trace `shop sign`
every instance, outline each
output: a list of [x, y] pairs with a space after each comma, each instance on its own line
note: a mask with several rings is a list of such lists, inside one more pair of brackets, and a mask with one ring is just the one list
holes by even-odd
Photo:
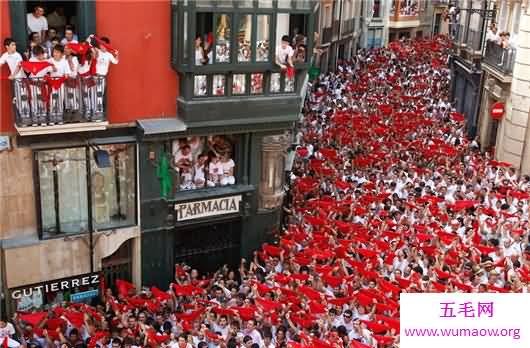
[[504, 114], [505, 110], [504, 103], [500, 102], [499, 102], [492, 104], [491, 113], [491, 117], [496, 120], [501, 120]]
[[15, 300], [21, 299], [23, 297], [30, 297], [34, 295], [34, 293], [44, 294], [70, 290], [80, 287], [89, 286], [98, 286], [100, 282], [99, 274], [84, 274], [84, 275], [47, 282], [41, 284], [24, 287], [11, 290], [11, 298]]
[[177, 221], [185, 221], [200, 218], [216, 216], [239, 212], [240, 208], [240, 203], [242, 199], [241, 194], [236, 196], [231, 196], [207, 200], [179, 203], [175, 205], [176, 215]]
[[99, 290], [95, 289], [97, 290], [91, 290], [80, 292], [70, 295], [70, 301], [73, 302], [81, 302], [87, 299], [93, 298], [98, 296], [99, 294]]

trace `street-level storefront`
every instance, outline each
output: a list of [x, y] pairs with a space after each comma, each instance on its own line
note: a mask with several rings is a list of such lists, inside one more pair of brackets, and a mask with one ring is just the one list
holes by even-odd
[[51, 308], [54, 305], [60, 305], [67, 302], [92, 304], [100, 295], [100, 288], [102, 284], [102, 280], [99, 273], [89, 273], [71, 277], [37, 283], [9, 289], [9, 294], [10, 312], [29, 312], [35, 310], [43, 310]]
[[[19, 179], [11, 181], [12, 191], [22, 193], [20, 200], [13, 196], [13, 202], [20, 205], [11, 207], [11, 211], [22, 211], [20, 225], [25, 227], [4, 235], [1, 256], [5, 267], [2, 277], [3, 289], [10, 292], [5, 298], [8, 314], [15, 310], [29, 310], [67, 301], [89, 300], [95, 295], [93, 283], [85, 284], [84, 275], [95, 274], [108, 284], [118, 277], [135, 282], [140, 279], [140, 229], [138, 225], [137, 182], [137, 145], [134, 131], [124, 130], [94, 132], [81, 137], [77, 134], [46, 135], [16, 139], [16, 145], [10, 153], [10, 160], [18, 165], [7, 168], [6, 174]], [[16, 170], [34, 174], [16, 176]]]
[[139, 147], [141, 217], [142, 233], [142, 283], [165, 287], [173, 279], [175, 263], [184, 263], [204, 273], [214, 272], [219, 265], [237, 266], [242, 256], [247, 257], [262, 243], [270, 238], [271, 232], [279, 224], [279, 209], [282, 199], [284, 152], [287, 146], [287, 136], [283, 133], [263, 131], [236, 133], [225, 128], [221, 134], [213, 129], [205, 133], [189, 130], [172, 135], [166, 133], [156, 134], [146, 134], [155, 120], [140, 122], [139, 128], [144, 130]]

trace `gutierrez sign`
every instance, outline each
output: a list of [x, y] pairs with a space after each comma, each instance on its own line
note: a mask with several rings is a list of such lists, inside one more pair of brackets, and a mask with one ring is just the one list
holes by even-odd
[[240, 208], [240, 203], [242, 199], [241, 194], [236, 196], [232, 196], [206, 200], [181, 203], [175, 205], [176, 215], [177, 221], [182, 221], [206, 217], [222, 215], [239, 212]]
[[99, 274], [84, 274], [76, 277], [42, 283], [37, 285], [21, 288], [11, 289], [11, 295], [12, 299], [19, 299], [24, 296], [32, 296], [34, 292], [44, 294], [67, 290], [72, 290], [79, 287], [90, 286], [96, 286], [100, 283]]

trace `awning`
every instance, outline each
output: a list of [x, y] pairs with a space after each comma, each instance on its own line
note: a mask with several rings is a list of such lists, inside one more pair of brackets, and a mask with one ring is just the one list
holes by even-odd
[[175, 117], [171, 118], [165, 118], [147, 119], [137, 120], [138, 127], [142, 132], [144, 136], [156, 135], [168, 133], [174, 133], [183, 132], [187, 130], [187, 125], [181, 120]]

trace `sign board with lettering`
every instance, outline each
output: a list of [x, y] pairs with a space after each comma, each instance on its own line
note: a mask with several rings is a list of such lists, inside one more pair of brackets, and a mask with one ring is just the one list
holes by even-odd
[[68, 278], [45, 282], [39, 284], [16, 288], [10, 290], [12, 299], [17, 300], [23, 297], [30, 297], [34, 295], [34, 293], [39, 293], [44, 295], [49, 293], [53, 293], [61, 291], [71, 291], [81, 287], [95, 287], [99, 286], [100, 281], [98, 273], [91, 273]]
[[80, 292], [70, 295], [70, 301], [73, 302], [81, 302], [84, 300], [99, 296], [99, 290], [97, 289], [95, 290], [91, 290]]
[[242, 200], [242, 196], [240, 194], [235, 196], [231, 196], [205, 200], [180, 203], [175, 204], [176, 217], [177, 221], [183, 221], [201, 218], [237, 213], [240, 211], [240, 204]]

